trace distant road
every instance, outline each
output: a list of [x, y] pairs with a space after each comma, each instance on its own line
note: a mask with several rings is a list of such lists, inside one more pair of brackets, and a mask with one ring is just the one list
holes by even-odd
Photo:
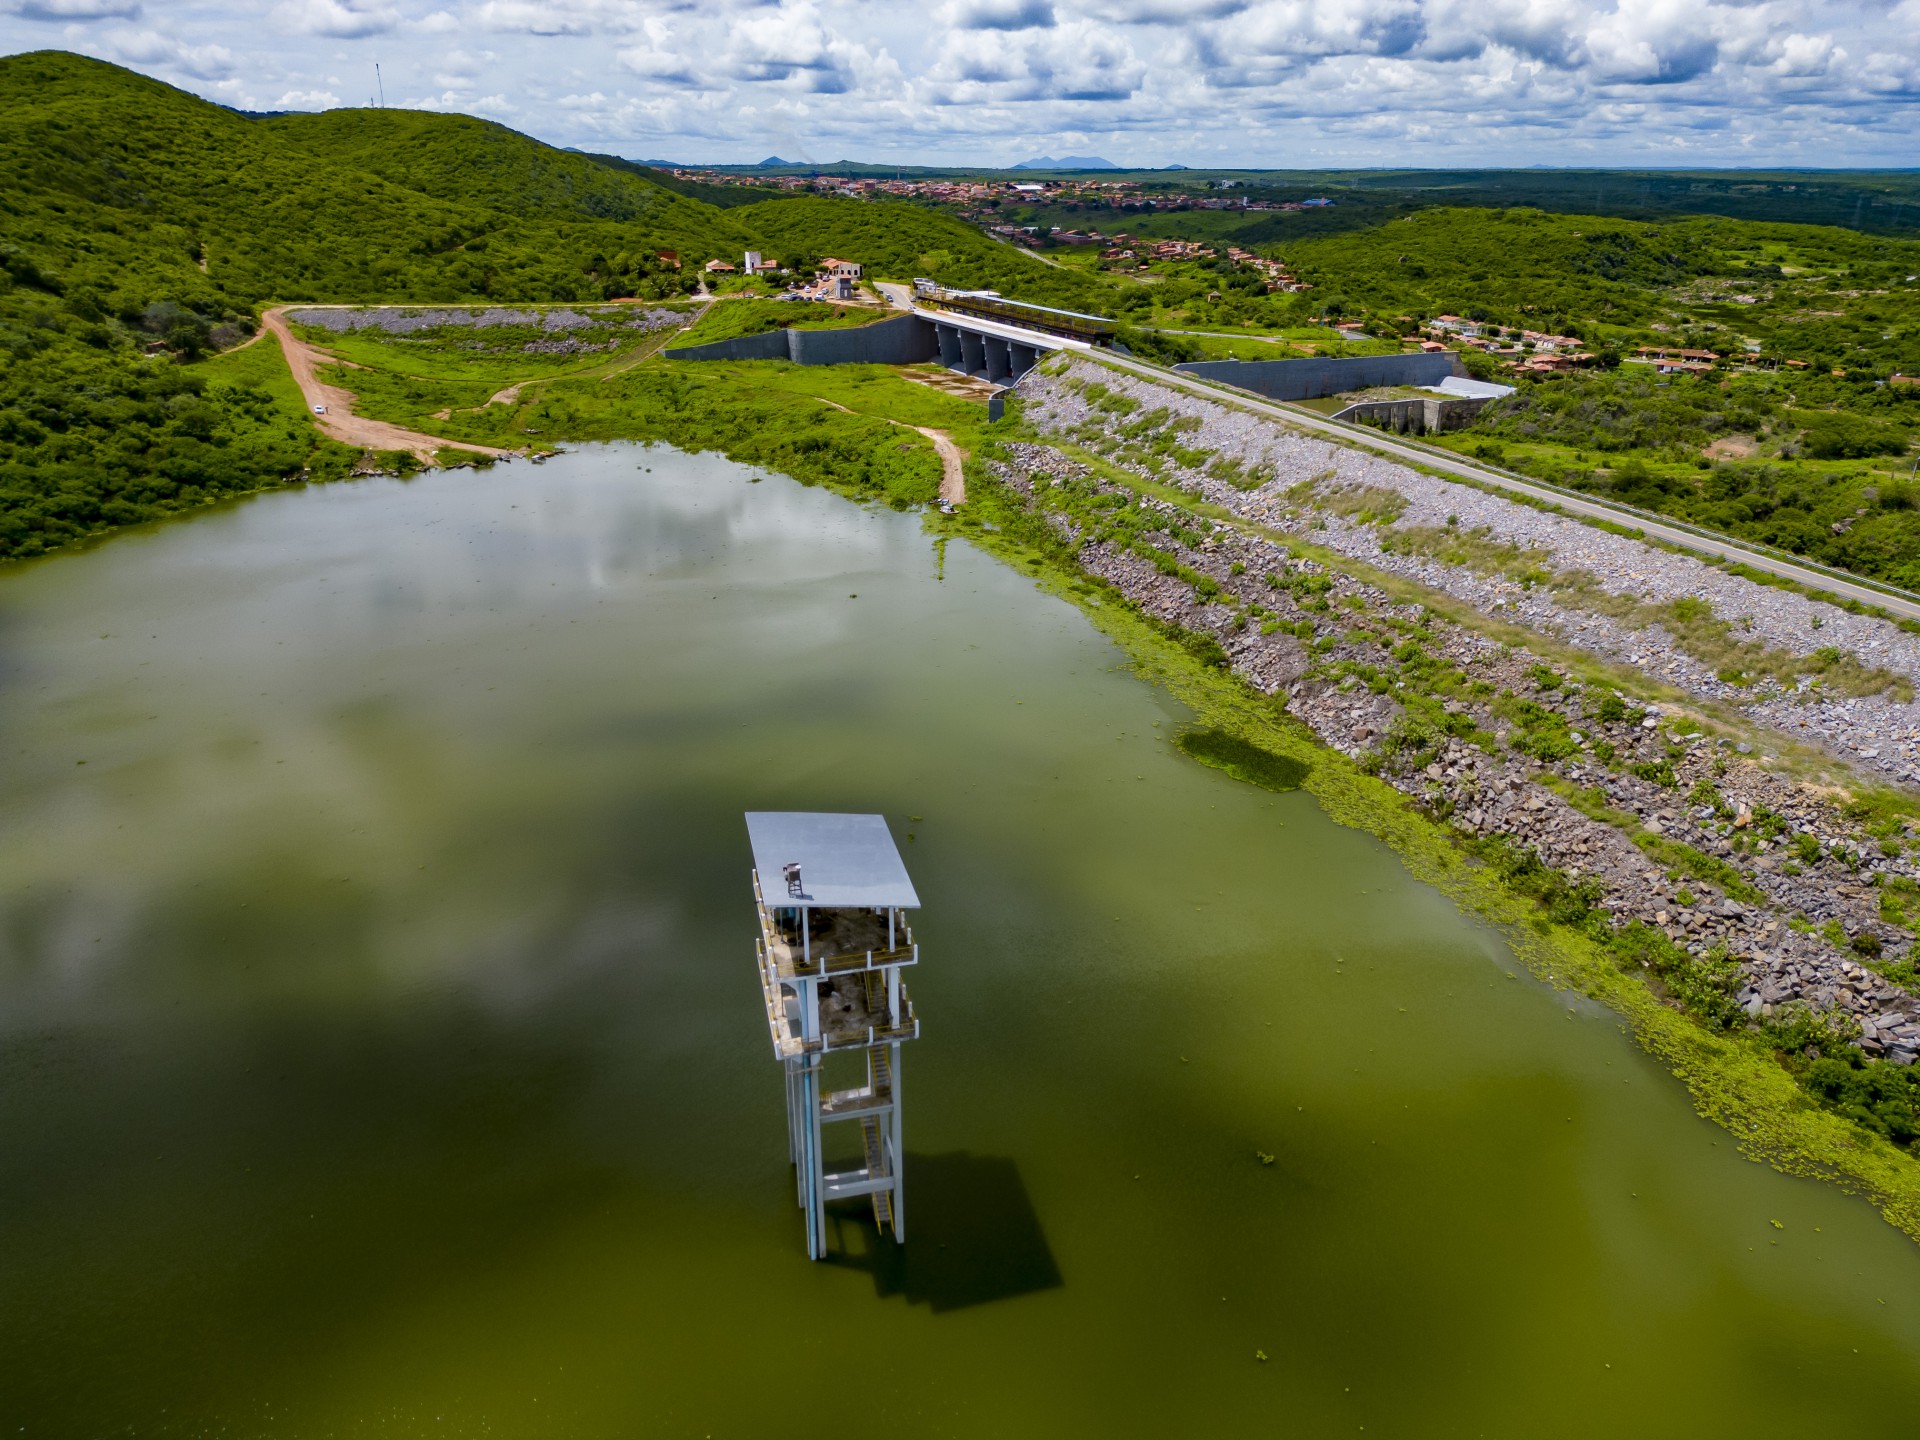
[[1299, 429], [1313, 431], [1452, 476], [1550, 503], [1566, 512], [1627, 527], [1686, 550], [1738, 563], [1824, 592], [1868, 603], [1903, 618], [1920, 620], [1920, 602], [1751, 549], [1730, 540], [1708, 536], [1544, 486], [1531, 484], [1441, 452], [1425, 449], [1226, 386], [1216, 385], [1127, 356], [1102, 350], [1100, 360], [1150, 380], [1210, 399], [1231, 398], [1235, 403]]

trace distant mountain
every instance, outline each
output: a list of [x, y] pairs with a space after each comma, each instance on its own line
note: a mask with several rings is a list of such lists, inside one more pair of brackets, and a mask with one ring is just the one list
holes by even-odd
[[672, 162], [637, 162], [620, 157], [573, 150], [598, 164], [634, 175], [675, 193], [724, 209], [747, 205], [781, 193], [771, 188], [754, 185], [717, 185], [682, 179], [670, 173]]
[[1065, 170], [1088, 169], [1119, 169], [1117, 165], [1103, 158], [1087, 156], [1064, 156], [1059, 158], [1047, 157], [1037, 157], [1011, 167], [1015, 170]]
[[789, 162], [775, 155], [767, 157], [758, 163], [758, 167], [771, 167], [786, 166], [798, 162]]

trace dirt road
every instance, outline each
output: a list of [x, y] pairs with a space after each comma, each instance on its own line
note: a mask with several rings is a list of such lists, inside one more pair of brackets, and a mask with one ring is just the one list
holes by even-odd
[[[943, 474], [939, 490], [940, 501], [949, 504], [959, 504], [965, 501], [964, 461], [965, 453], [952, 440], [946, 431], [931, 427], [913, 426], [901, 421], [888, 419], [887, 423], [914, 430], [932, 441], [941, 461]], [[861, 414], [846, 406], [822, 397], [815, 397], [819, 402], [844, 413]]]
[[912, 427], [932, 441], [942, 461], [943, 473], [939, 494], [942, 502], [950, 504], [964, 503], [966, 496], [964, 474], [965, 455], [945, 431], [929, 427]]
[[[467, 442], [456, 442], [353, 414], [353, 392], [319, 381], [317, 367], [336, 363], [332, 357], [296, 337], [285, 319], [286, 307], [276, 307], [262, 313], [262, 329], [271, 331], [279, 343], [291, 373], [316, 424], [330, 439], [361, 448], [408, 451], [430, 464], [438, 451], [451, 449], [502, 457], [519, 452]], [[325, 406], [325, 413], [314, 413], [315, 406]]]

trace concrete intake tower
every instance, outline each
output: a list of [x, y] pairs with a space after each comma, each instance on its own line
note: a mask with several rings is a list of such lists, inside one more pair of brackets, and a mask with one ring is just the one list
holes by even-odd
[[[799, 1205], [806, 1213], [808, 1257], [819, 1260], [826, 1250], [826, 1203], [866, 1194], [879, 1230], [904, 1241], [900, 1048], [919, 1033], [902, 970], [919, 958], [905, 915], [920, 903], [884, 819], [881, 815], [798, 812], [750, 812], [745, 815], [754, 862], [752, 881], [760, 932], [756, 952], [772, 1044], [785, 1072], [790, 1162], [795, 1166]], [[858, 1147], [823, 1145], [835, 1129], [858, 1126]], [[850, 1162], [828, 1170], [828, 1149], [846, 1153]]]

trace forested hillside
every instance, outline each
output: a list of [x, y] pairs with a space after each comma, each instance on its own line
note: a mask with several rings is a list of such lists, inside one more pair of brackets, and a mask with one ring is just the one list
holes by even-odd
[[703, 201], [724, 209], [781, 197], [784, 192], [759, 186], [711, 184], [683, 178], [657, 168], [616, 156], [580, 151], [595, 163], [637, 177], [686, 197]]
[[1426, 317], [1448, 312], [1545, 330], [1568, 329], [1589, 339], [1696, 344], [1734, 353], [1756, 346], [1824, 366], [1890, 368], [1915, 365], [1920, 303], [1920, 242], [1826, 227], [1758, 223], [1699, 217], [1649, 223], [1527, 210], [1431, 209], [1367, 230], [1300, 241], [1280, 247], [1279, 253], [1315, 286], [1312, 304], [1337, 312]]
[[346, 169], [374, 175], [418, 194], [550, 223], [611, 221], [643, 224], [660, 245], [712, 255], [731, 252], [746, 236], [710, 205], [682, 196], [645, 177], [642, 166], [625, 171], [582, 153], [552, 148], [492, 122], [471, 117], [388, 109], [345, 109], [265, 117], [245, 123], [331, 170]]
[[[1153, 171], [1109, 175], [1157, 198], [1153, 208], [1129, 201], [1109, 205], [1085, 194], [1051, 197], [1039, 203], [999, 203], [1000, 217], [1012, 223], [1115, 230], [1141, 236], [1197, 238], [1261, 249], [1330, 234], [1372, 229], [1431, 208], [1494, 210], [1516, 207], [1569, 215], [1657, 223], [1711, 215], [1758, 223], [1840, 227], [1875, 235], [1920, 237], [1920, 171], [1782, 172], [1565, 171], [1530, 168], [1522, 170], [1412, 171], [1187, 171], [1175, 178]], [[1302, 209], [1211, 209], [1194, 207], [1190, 198], [1224, 181], [1236, 196], [1261, 206], [1319, 197], [1334, 203]]]
[[730, 213], [731, 217], [760, 236], [770, 252], [784, 257], [837, 255], [861, 260], [871, 272], [900, 280], [927, 273], [960, 288], [991, 288], [1040, 303], [1082, 307], [1111, 307], [1116, 299], [1113, 287], [1091, 276], [1052, 265], [1029, 252], [988, 239], [978, 229], [937, 209], [900, 202], [846, 202], [824, 197], [804, 196], [755, 204]]
[[[80, 536], [343, 463], [303, 427], [292, 429], [247, 376], [210, 381], [192, 362], [250, 336], [261, 306], [276, 301], [575, 301], [664, 296], [692, 288], [704, 261], [755, 246], [790, 259], [839, 251], [906, 278], [931, 251], [963, 283], [991, 284], [1038, 299], [1082, 299], [1090, 282], [1053, 270], [933, 211], [839, 200], [775, 201], [724, 209], [653, 182], [646, 167], [556, 149], [481, 119], [388, 110], [345, 110], [316, 115], [245, 116], [106, 63], [56, 51], [0, 58], [0, 164], [9, 180], [0, 196], [0, 557], [33, 554]], [[659, 250], [678, 251], [680, 269], [661, 263]]]
[[[1655, 222], [1710, 214], [1746, 221], [1844, 227], [1867, 233], [1911, 236], [1920, 230], [1920, 177], [1913, 170], [1847, 173], [1740, 171], [1528, 169], [1308, 172], [1298, 175], [1296, 184], [1339, 197], [1341, 208], [1367, 208], [1378, 214], [1385, 206], [1525, 207], [1561, 213]], [[1282, 222], [1265, 235], [1250, 230], [1247, 238], [1256, 241], [1286, 238], [1285, 217], [1271, 217]]]

